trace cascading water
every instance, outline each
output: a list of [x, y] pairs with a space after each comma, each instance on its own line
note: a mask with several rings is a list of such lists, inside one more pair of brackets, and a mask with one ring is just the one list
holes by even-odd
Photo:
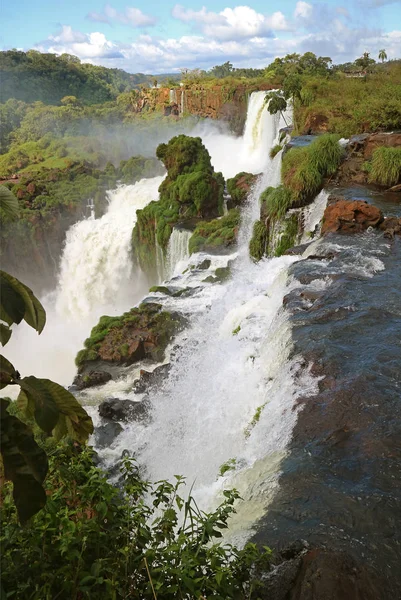
[[164, 177], [158, 177], [150, 179], [143, 179], [132, 186], [123, 186], [109, 193], [109, 207], [107, 212], [100, 220], [89, 219], [79, 222], [68, 231], [65, 248], [61, 263], [58, 293], [56, 305], [58, 313], [70, 316], [78, 315], [83, 318], [90, 314], [99, 306], [105, 307], [112, 304], [118, 310], [122, 303], [127, 309], [127, 283], [129, 288], [128, 292], [132, 291], [132, 286], [129, 282], [133, 264], [130, 258], [130, 243], [132, 230], [136, 220], [136, 211], [158, 197], [158, 188]]
[[[102, 453], [105, 459], [114, 460], [124, 448], [133, 451], [151, 479], [170, 478], [179, 472], [195, 483], [193, 492], [203, 507], [214, 504], [222, 487], [235, 485], [242, 492], [247, 508], [239, 510], [238, 527], [242, 532], [262, 515], [274, 491], [278, 476], [279, 466], [296, 420], [294, 401], [301, 389], [314, 391], [314, 380], [306, 373], [301, 373], [296, 359], [289, 360], [291, 346], [289, 325], [282, 309], [283, 295], [288, 292], [286, 272], [296, 257], [284, 256], [254, 264], [249, 258], [248, 245], [253, 223], [258, 216], [260, 192], [269, 184], [278, 184], [281, 165], [281, 153], [270, 162], [269, 148], [278, 136], [280, 119], [260, 110], [264, 103], [264, 93], [257, 93], [250, 101], [246, 134], [241, 142], [248, 148], [252, 137], [254, 159], [261, 160], [262, 153], [267, 168], [255, 187], [248, 205], [244, 210], [237, 255], [218, 259], [232, 262], [232, 277], [228, 282], [218, 285], [204, 284], [205, 272], [190, 268], [182, 275], [174, 278], [174, 285], [185, 289], [192, 288], [192, 293], [186, 299], [157, 295], [167, 310], [183, 311], [191, 324], [176, 341], [168, 378], [151, 396], [151, 423], [133, 423], [118, 437], [113, 447]], [[236, 468], [223, 477], [219, 475], [221, 465], [230, 459]], [[195, 265], [207, 256], [191, 256], [190, 262]], [[125, 397], [138, 398], [125, 387]], [[216, 257], [208, 257], [213, 266], [217, 266]]]
[[166, 268], [167, 266], [167, 278], [172, 278], [176, 270], [180, 273], [183, 261], [189, 258], [189, 252], [188, 245], [192, 232], [184, 229], [174, 228], [169, 241], [167, 252]]
[[163, 177], [142, 180], [133, 185], [120, 187], [109, 193], [109, 209], [102, 218], [96, 220], [92, 216], [74, 225], [67, 233], [66, 244], [62, 255], [58, 288], [41, 299], [47, 314], [47, 324], [39, 338], [32, 329], [24, 324], [20, 325], [13, 335], [7, 347], [8, 357], [24, 367], [24, 374], [33, 374], [40, 377], [49, 377], [63, 385], [70, 385], [75, 373], [74, 357], [92, 328], [103, 314], [118, 315], [130, 308], [142, 298], [147, 289], [145, 278], [139, 271], [132, 277], [132, 261], [130, 256], [131, 234], [136, 218], [136, 211], [158, 197], [158, 189]]

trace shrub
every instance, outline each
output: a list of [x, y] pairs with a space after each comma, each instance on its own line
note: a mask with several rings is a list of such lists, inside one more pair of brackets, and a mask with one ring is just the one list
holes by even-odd
[[260, 221], [256, 221], [254, 224], [252, 237], [249, 244], [249, 248], [250, 256], [258, 262], [265, 254], [268, 238], [268, 230], [265, 224]]
[[255, 598], [258, 585], [256, 577], [260, 570], [268, 568], [271, 552], [266, 548], [260, 552], [254, 544], [248, 543], [242, 550], [218, 541], [228, 524], [229, 517], [235, 512], [234, 503], [239, 497], [236, 491], [224, 490], [224, 500], [213, 513], [201, 513], [191, 495], [185, 500], [180, 493], [185, 480], [177, 475], [175, 483], [161, 481], [153, 485], [141, 479], [135, 462], [129, 457], [123, 459], [121, 469], [121, 489], [112, 486], [93, 462], [91, 449], [62, 446], [55, 450], [49, 461], [49, 474], [45, 482], [48, 498], [46, 506], [23, 528], [18, 523], [9, 485], [5, 486], [1, 510], [2, 586], [8, 597], [41, 599], [58, 597], [98, 600], [115, 600], [129, 598], [140, 600], [174, 600], [178, 598], [218, 598], [242, 600]]
[[276, 188], [269, 187], [265, 189], [260, 196], [261, 206], [261, 213], [262, 217], [267, 216], [271, 218], [279, 218], [283, 216], [291, 205], [293, 201], [291, 193], [287, 188], [281, 185]]
[[397, 184], [401, 178], [401, 148], [379, 147], [373, 153], [371, 167], [369, 177], [369, 182], [376, 183], [383, 185], [390, 186]]
[[338, 144], [339, 136], [335, 134], [326, 134], [315, 139], [309, 146], [301, 148], [293, 148], [284, 155], [282, 166], [282, 181], [285, 186], [291, 193], [294, 203], [302, 204], [313, 198], [320, 190], [323, 184], [323, 178], [327, 176], [335, 173], [341, 162], [344, 152], [343, 148]]
[[235, 243], [240, 221], [240, 213], [238, 208], [230, 210], [224, 217], [207, 222], [202, 221], [198, 224], [189, 240], [189, 250], [190, 254], [197, 252], [210, 250], [220, 246], [227, 247]]

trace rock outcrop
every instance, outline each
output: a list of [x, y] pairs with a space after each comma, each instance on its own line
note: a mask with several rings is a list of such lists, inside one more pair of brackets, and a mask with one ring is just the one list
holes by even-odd
[[160, 363], [164, 358], [164, 352], [171, 339], [184, 323], [184, 319], [180, 315], [162, 311], [162, 305], [150, 302], [141, 304], [138, 308], [134, 308], [120, 317], [102, 317], [99, 322], [92, 330], [91, 335], [85, 342], [85, 348], [79, 352], [76, 358], [76, 363], [79, 368], [79, 374], [74, 383], [88, 387], [92, 385], [98, 385], [98, 378], [90, 375], [93, 371], [93, 365], [100, 365], [107, 371], [107, 364], [127, 366], [144, 359]]
[[377, 227], [383, 220], [383, 214], [378, 208], [364, 201], [349, 201], [341, 199], [336, 202], [329, 204], [326, 209], [323, 217], [322, 234], [338, 232], [345, 233], [357, 233], [365, 230], [371, 227]]

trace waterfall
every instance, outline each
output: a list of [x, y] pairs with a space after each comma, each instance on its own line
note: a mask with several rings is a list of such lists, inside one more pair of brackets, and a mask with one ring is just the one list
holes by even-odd
[[120, 187], [108, 193], [109, 199], [109, 206], [106, 214], [101, 219], [85, 219], [68, 230], [64, 251], [62, 257], [56, 306], [59, 313], [71, 316], [85, 317], [92, 313], [95, 308], [102, 306], [127, 304], [127, 290], [133, 289], [130, 280], [132, 268], [132, 261], [130, 257], [130, 243], [132, 231], [136, 220], [136, 211], [158, 197], [158, 188], [164, 177], [158, 177], [150, 179], [143, 179], [133, 185]]
[[175, 271], [181, 272], [180, 268], [185, 260], [189, 258], [189, 252], [188, 245], [192, 232], [184, 229], [174, 228], [172, 234], [171, 234], [167, 251], [167, 278], [173, 277]]
[[[302, 391], [315, 389], [314, 382], [308, 373], [301, 373], [296, 357], [291, 358], [291, 330], [282, 306], [283, 298], [288, 291], [287, 268], [299, 257], [287, 256], [263, 260], [255, 265], [249, 258], [248, 245], [253, 223], [259, 212], [259, 195], [266, 186], [279, 181], [281, 158], [281, 152], [271, 161], [268, 157], [265, 171], [252, 192], [248, 205], [244, 210], [237, 259], [232, 266], [232, 278], [223, 284], [213, 285], [203, 283], [207, 271], [199, 275], [187, 268], [180, 277], [175, 270], [174, 285], [185, 288], [190, 284], [196, 292], [187, 299], [168, 297], [163, 301], [167, 310], [183, 311], [191, 324], [174, 343], [174, 352], [168, 378], [152, 395], [152, 418], [150, 424], [132, 423], [120, 435], [113, 448], [106, 451], [106, 457], [118, 456], [124, 448], [135, 454], [151, 479], [172, 478], [177, 472], [187, 477], [189, 485], [195, 482], [193, 493], [203, 508], [216, 502], [222, 487], [236, 485], [246, 501], [238, 511], [238, 527], [243, 532], [264, 512], [276, 489], [280, 462], [284, 456], [297, 416], [295, 401]], [[250, 100], [246, 133], [240, 143], [249, 148], [251, 130], [254, 156], [267, 155], [279, 133], [280, 119], [260, 110], [264, 94], [258, 93]], [[181, 256], [185, 240], [183, 232], [176, 231], [172, 236], [169, 251], [173, 263]], [[221, 464], [232, 459], [236, 466], [233, 472], [219, 476]], [[195, 263], [204, 258], [194, 255], [190, 260]], [[127, 388], [124, 397], [130, 397]]]
[[312, 240], [310, 238], [316, 238], [320, 232], [320, 226], [327, 203], [329, 192], [323, 189], [317, 196], [312, 204], [307, 206], [302, 209], [303, 228], [303, 232], [300, 243], [306, 243]]
[[177, 97], [176, 90], [174, 89], [170, 89], [169, 92], [169, 100], [170, 104], [177, 104]]
[[185, 91], [182, 87], [181, 92], [181, 98], [180, 109], [180, 113], [181, 117], [184, 113], [185, 103]]

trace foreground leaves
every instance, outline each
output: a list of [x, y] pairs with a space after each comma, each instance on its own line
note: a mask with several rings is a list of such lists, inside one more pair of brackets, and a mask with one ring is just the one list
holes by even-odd
[[[24, 320], [39, 333], [41, 333], [46, 323], [46, 315], [43, 306], [35, 296], [30, 288], [11, 275], [3, 271], [0, 271], [0, 320], [4, 321], [8, 326], [19, 323]], [[1, 338], [0, 340], [3, 346], [8, 340], [12, 331], [3, 324]]]
[[57, 441], [67, 434], [81, 443], [85, 443], [93, 430], [93, 423], [86, 411], [70, 392], [58, 384], [48, 379], [30, 376], [22, 379], [17, 382], [21, 389], [17, 402], [21, 410], [28, 416], [33, 416], [41, 429], [50, 435], [52, 432]]
[[23, 524], [41, 509], [46, 504], [46, 495], [42, 486], [48, 470], [48, 463], [46, 454], [35, 441], [31, 429], [16, 417], [9, 414], [7, 410], [10, 402], [2, 398], [0, 402], [0, 445], [4, 470], [4, 477], [13, 482], [13, 497], [20, 521]]

